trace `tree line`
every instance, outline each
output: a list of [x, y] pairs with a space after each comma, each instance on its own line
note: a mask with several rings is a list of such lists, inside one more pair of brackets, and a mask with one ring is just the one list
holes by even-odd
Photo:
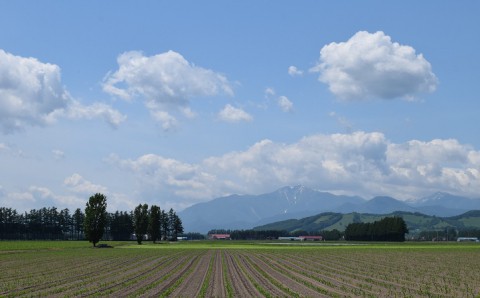
[[150, 240], [154, 243], [158, 240], [167, 240], [176, 241], [180, 233], [183, 233], [183, 227], [182, 222], [172, 208], [167, 212], [166, 212], [156, 205], [152, 205], [149, 209], [147, 204], [139, 204], [133, 212], [133, 230], [138, 244], [141, 244], [143, 240]]
[[[60, 210], [55, 207], [46, 207], [39, 209], [33, 209], [28, 212], [20, 213], [12, 208], [0, 207], [0, 239], [5, 240], [87, 240], [91, 237], [106, 240], [131, 240], [134, 234], [137, 241], [150, 240], [176, 240], [178, 235], [184, 232], [181, 220], [172, 208], [168, 211], [162, 210], [157, 206], [153, 205], [148, 210], [148, 205], [144, 204], [139, 205], [132, 211], [116, 211], [112, 213], [106, 212], [106, 197], [102, 194], [96, 194], [88, 200], [85, 210], [78, 208], [72, 212], [67, 208]], [[139, 213], [135, 210], [147, 208], [147, 212]], [[94, 229], [97, 235], [88, 234]], [[147, 231], [144, 230], [145, 220], [147, 224]]]
[[82, 210], [78, 207], [72, 214], [68, 208], [59, 210], [55, 207], [37, 209], [33, 209], [28, 212], [20, 213], [14, 209], [5, 207], [0, 207], [0, 239], [17, 240], [80, 240], [84, 239], [84, 232], [83, 225], [85, 216]]
[[459, 230], [454, 229], [456, 228], [450, 227], [446, 227], [446, 228], [439, 230], [422, 231], [411, 240], [430, 241], [448, 241], [455, 240], [459, 237], [475, 237], [480, 239], [480, 229], [474, 228], [466, 228]]
[[256, 240], [275, 239], [281, 236], [288, 234], [288, 231], [270, 230], [255, 230], [251, 229], [247, 230], [241, 230], [219, 229], [213, 229], [208, 232], [209, 235], [214, 234], [230, 234], [230, 239], [235, 240]]
[[337, 230], [327, 231], [312, 231], [310, 232], [302, 230], [298, 230], [290, 232], [286, 230], [256, 230], [252, 229], [244, 230], [217, 229], [216, 229], [213, 229], [208, 232], [208, 234], [229, 234], [231, 240], [259, 240], [276, 239], [279, 237], [287, 237], [310, 236], [322, 236], [326, 240], [339, 240], [343, 237], [343, 233]]
[[401, 242], [405, 241], [405, 235], [408, 231], [407, 226], [403, 218], [394, 216], [395, 217], [386, 217], [378, 221], [374, 221], [373, 223], [352, 223], [347, 226], [344, 233], [345, 240], [364, 241], [394, 241]]

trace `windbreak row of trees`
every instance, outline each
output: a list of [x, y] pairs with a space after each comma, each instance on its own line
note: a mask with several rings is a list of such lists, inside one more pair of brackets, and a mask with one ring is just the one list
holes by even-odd
[[[166, 211], [153, 204], [149, 210], [148, 205], [144, 204], [136, 207], [134, 211], [118, 211], [111, 213], [106, 213], [106, 197], [101, 194], [96, 194], [90, 198], [85, 210], [78, 208], [71, 212], [68, 208], [60, 210], [55, 207], [33, 209], [28, 212], [20, 213], [12, 208], [0, 207], [0, 239], [5, 240], [81, 240], [93, 238], [108, 240], [133, 240], [131, 236], [139, 236], [143, 240], [175, 240], [183, 231], [182, 222], [173, 209]], [[147, 212], [137, 214], [137, 208], [144, 209], [146, 205]], [[97, 203], [89, 206], [91, 198], [97, 199]], [[96, 235], [89, 235], [90, 231], [95, 231]], [[90, 218], [85, 214], [94, 216]]]
[[235, 240], [258, 240], [275, 239], [282, 236], [289, 235], [288, 231], [276, 230], [255, 230], [251, 229], [247, 230], [241, 230], [219, 229], [213, 229], [208, 232], [208, 235], [215, 234], [230, 234], [230, 239]]
[[467, 235], [467, 233], [457, 233], [456, 229], [449, 228], [451, 229], [436, 230], [426, 231], [422, 231], [416, 235], [412, 236], [412, 240], [427, 241], [448, 241], [455, 240], [459, 237], [466, 237], [468, 236], [457, 236], [457, 234]]
[[405, 235], [408, 231], [405, 221], [400, 217], [386, 217], [378, 221], [374, 221], [373, 223], [352, 223], [348, 225], [344, 233], [346, 240], [363, 241], [405, 241]]
[[153, 204], [149, 209], [147, 204], [139, 204], [133, 212], [133, 230], [137, 241], [140, 245], [143, 240], [150, 240], [154, 242], [158, 240], [169, 240], [176, 241], [178, 237], [183, 231], [183, 227], [182, 222], [173, 209], [170, 209], [168, 213], [160, 209], [161, 208]]
[[15, 209], [4, 207], [0, 207], [0, 239], [42, 240], [52, 239], [67, 240], [79, 240], [84, 239], [84, 221], [85, 215], [81, 209], [77, 208], [73, 213], [68, 209], [59, 210], [55, 207], [37, 209], [33, 209], [28, 212], [22, 213], [18, 213]]
[[455, 228], [449, 227], [440, 230], [422, 231], [411, 240], [430, 241], [448, 241], [455, 240], [459, 237], [475, 237], [480, 239], [480, 229], [476, 229], [474, 228], [458, 230], [458, 232]]
[[302, 231], [298, 230], [293, 232], [289, 232], [285, 230], [255, 230], [251, 229], [247, 230], [240, 230], [218, 229], [213, 229], [208, 232], [208, 234], [229, 234], [231, 240], [257, 240], [276, 239], [279, 237], [283, 237], [314, 236], [323, 236], [328, 233], [330, 237], [337, 237], [330, 240], [339, 240], [342, 236], [340, 232], [334, 229], [335, 232], [331, 233], [328, 231], [312, 232]]

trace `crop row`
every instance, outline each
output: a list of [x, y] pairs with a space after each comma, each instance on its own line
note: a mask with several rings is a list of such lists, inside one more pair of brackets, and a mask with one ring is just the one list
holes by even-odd
[[226, 297], [275, 297], [279, 296], [298, 297], [406, 297], [474, 297], [480, 293], [480, 250], [459, 250], [439, 251], [429, 250], [329, 249], [302, 248], [294, 249], [206, 249], [118, 249], [101, 250], [89, 249], [34, 251], [23, 251], [0, 254], [0, 296], [14, 297], [47, 296], [74, 296], [149, 297], [153, 296]]

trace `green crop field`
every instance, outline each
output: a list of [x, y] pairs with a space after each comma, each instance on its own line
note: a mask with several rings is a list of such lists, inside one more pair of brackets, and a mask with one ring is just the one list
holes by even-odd
[[63, 296], [86, 296], [137, 297], [141, 296], [224, 297], [275, 297], [279, 296], [302, 297], [478, 297], [480, 290], [480, 244], [474, 243], [326, 243], [222, 241], [200, 241], [136, 245], [132, 242], [107, 243], [115, 248], [95, 249], [87, 242], [39, 241], [0, 241], [0, 297]]

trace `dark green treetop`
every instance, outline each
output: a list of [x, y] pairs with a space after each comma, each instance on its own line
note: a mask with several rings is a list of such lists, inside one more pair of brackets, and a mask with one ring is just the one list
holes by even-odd
[[141, 244], [143, 240], [145, 234], [147, 234], [149, 217], [148, 214], [148, 205], [146, 204], [140, 204], [135, 208], [134, 213], [134, 219], [133, 217], [134, 223], [133, 222], [134, 228], [134, 230], [138, 244]]
[[149, 214], [148, 229], [148, 233], [150, 237], [154, 244], [156, 240], [160, 238], [161, 218], [161, 212], [160, 207], [156, 206], [157, 205], [152, 205], [150, 208]]
[[103, 236], [104, 230], [106, 224], [107, 216], [106, 210], [107, 204], [107, 199], [105, 195], [98, 193], [90, 197], [86, 205], [85, 211], [84, 226], [85, 238], [95, 246]]

